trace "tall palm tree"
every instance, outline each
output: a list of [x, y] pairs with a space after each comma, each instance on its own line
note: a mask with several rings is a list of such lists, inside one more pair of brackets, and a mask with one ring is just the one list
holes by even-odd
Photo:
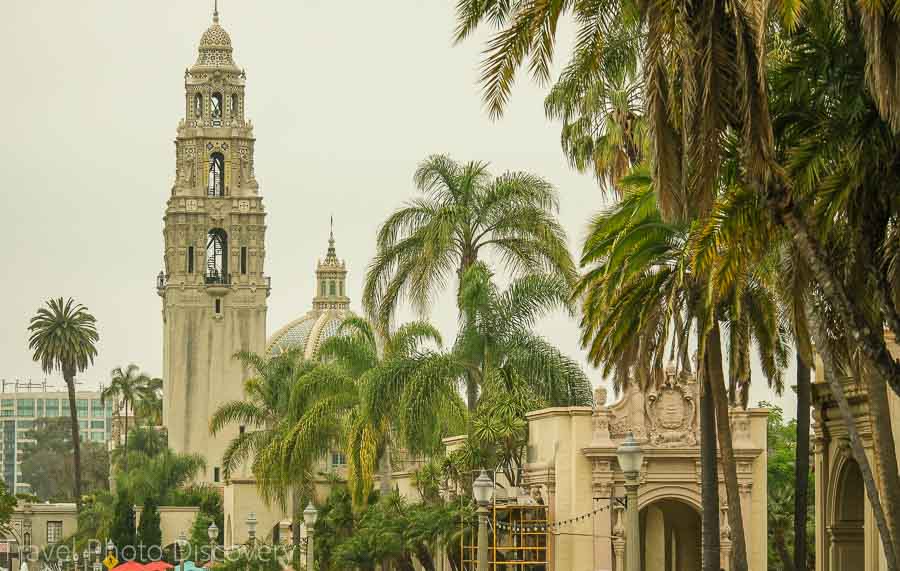
[[[523, 172], [510, 172], [494, 178], [489, 172], [487, 162], [458, 163], [443, 154], [428, 158], [419, 165], [414, 177], [416, 187], [425, 196], [411, 201], [395, 212], [382, 225], [377, 236], [377, 253], [367, 272], [363, 301], [367, 312], [379, 329], [387, 329], [401, 299], [406, 298], [423, 314], [454, 274], [459, 281], [467, 270], [487, 252], [495, 254], [514, 275], [551, 271], [571, 282], [575, 276], [574, 264], [566, 245], [566, 235], [555, 216], [558, 206], [556, 191], [550, 183], [537, 176]], [[474, 379], [466, 379], [467, 400], [471, 411], [477, 399], [477, 386]]]
[[140, 399], [135, 403], [134, 407], [136, 419], [150, 426], [158, 426], [162, 425], [162, 399], [163, 379], [156, 377], [148, 378], [147, 383]]
[[[124, 415], [124, 447], [128, 448], [129, 415], [136, 412], [138, 404], [148, 398], [153, 398], [155, 395], [151, 386], [151, 378], [142, 372], [136, 364], [130, 364], [125, 367], [117, 367], [112, 370], [110, 385], [101, 392], [101, 402], [113, 401], [118, 412]], [[127, 472], [127, 454], [123, 459], [123, 469]]]
[[[765, 365], [763, 372], [777, 391], [781, 385], [781, 372], [786, 364], [786, 340], [772, 292], [759, 286], [762, 277], [758, 267], [740, 269], [736, 283], [742, 285], [720, 294], [708, 291], [704, 271], [697, 272], [692, 263], [692, 245], [695, 240], [685, 224], [663, 223], [646, 169], [624, 179], [625, 194], [621, 202], [593, 220], [581, 263], [590, 266], [576, 291], [584, 297], [582, 325], [584, 344], [589, 347], [589, 357], [612, 375], [616, 387], [632, 381], [652, 385], [662, 368], [670, 339], [675, 343], [670, 353], [678, 357], [681, 366], [689, 366], [685, 355], [692, 323], [696, 323], [697, 338], [700, 346], [701, 411], [704, 469], [704, 537], [713, 543], [717, 532], [706, 520], [716, 521], [717, 502], [715, 470], [715, 440], [707, 441], [711, 433], [717, 433], [729, 504], [729, 522], [735, 535], [735, 564], [747, 564], [735, 459], [732, 444], [720, 332], [720, 321], [733, 330], [747, 328], [748, 334], [732, 335], [732, 353], [745, 356], [755, 344]], [[714, 546], [705, 545], [704, 569], [718, 563]]]
[[33, 360], [41, 363], [42, 370], [49, 374], [55, 371], [61, 371], [67, 387], [72, 431], [74, 466], [74, 493], [79, 512], [82, 504], [82, 496], [80, 440], [75, 391], [75, 375], [83, 371], [90, 365], [97, 354], [96, 344], [100, 340], [96, 327], [96, 319], [90, 314], [85, 306], [78, 304], [71, 298], [65, 301], [61, 297], [46, 301], [46, 306], [38, 309], [29, 326], [29, 348], [33, 350]]

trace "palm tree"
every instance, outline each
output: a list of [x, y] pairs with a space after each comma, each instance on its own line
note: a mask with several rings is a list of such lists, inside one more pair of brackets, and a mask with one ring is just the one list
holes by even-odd
[[158, 426], [162, 425], [162, 399], [163, 379], [156, 377], [148, 378], [144, 391], [141, 393], [141, 397], [134, 405], [134, 411], [137, 420], [142, 421], [147, 425], [152, 426]]
[[74, 465], [74, 493], [78, 510], [81, 510], [82, 498], [80, 440], [75, 391], [75, 375], [83, 371], [91, 364], [97, 353], [96, 345], [99, 340], [99, 335], [96, 329], [96, 319], [90, 314], [85, 306], [78, 304], [71, 298], [65, 301], [61, 298], [47, 300], [46, 306], [38, 309], [29, 326], [29, 348], [33, 350], [33, 360], [41, 363], [42, 370], [48, 374], [58, 370], [62, 373], [68, 391], [72, 433]]
[[[554, 216], [558, 208], [557, 194], [551, 184], [537, 176], [522, 172], [512, 172], [496, 177], [490, 175], [487, 164], [480, 162], [458, 163], [446, 156], [436, 155], [428, 158], [419, 165], [414, 177], [415, 185], [425, 196], [411, 201], [391, 215], [380, 228], [377, 239], [377, 253], [367, 272], [363, 302], [367, 312], [379, 329], [387, 329], [401, 298], [408, 298], [419, 312], [423, 314], [454, 273], [458, 280], [487, 251], [493, 252], [514, 275], [542, 272], [554, 273], [571, 282], [575, 275], [574, 265], [566, 245], [566, 234]], [[466, 379], [467, 400], [471, 411], [477, 399], [477, 387], [474, 379]]]
[[[404, 324], [378, 341], [376, 330], [368, 320], [351, 316], [344, 320], [337, 334], [323, 343], [320, 353], [322, 359], [339, 367], [354, 381], [339, 385], [348, 397], [344, 409], [348, 419], [346, 446], [351, 487], [355, 504], [364, 503], [371, 488], [376, 460], [380, 461], [380, 484], [383, 495], [391, 492], [391, 451], [395, 438], [412, 453], [432, 453], [440, 446], [441, 438], [462, 428], [466, 417], [465, 406], [456, 392], [461, 371], [447, 356], [427, 346], [440, 349], [442, 342], [439, 332], [428, 323], [417, 321]], [[353, 387], [358, 401], [352, 404]]]
[[239, 352], [236, 356], [254, 375], [244, 382], [244, 399], [225, 403], [215, 411], [210, 421], [210, 433], [216, 435], [228, 426], [237, 425], [245, 428], [228, 444], [222, 460], [226, 480], [246, 462], [250, 461], [258, 486], [267, 500], [275, 499], [283, 506], [291, 499], [295, 540], [299, 541], [301, 511], [303, 507], [302, 497], [310, 497], [310, 479], [283, 472], [272, 466], [258, 462], [260, 452], [278, 443], [279, 431], [284, 429], [291, 417], [290, 397], [292, 388], [297, 379], [312, 368], [314, 364], [303, 362], [300, 349], [290, 349], [274, 357], [265, 358], [250, 352]]
[[[138, 404], [149, 398], [157, 396], [151, 384], [151, 378], [142, 372], [136, 364], [130, 364], [126, 367], [117, 367], [111, 371], [111, 384], [101, 392], [101, 402], [114, 401], [117, 412], [124, 414], [124, 447], [128, 449], [128, 425], [129, 411], [133, 412], [137, 410]], [[127, 471], [127, 454], [123, 459], [123, 469]]]
[[506, 290], [501, 290], [493, 281], [493, 274], [485, 263], [479, 262], [468, 269], [461, 281], [458, 305], [467, 318], [462, 324], [453, 353], [482, 391], [491, 384], [511, 391], [517, 382], [523, 383], [531, 393], [541, 399], [549, 406], [586, 406], [593, 402], [590, 382], [579, 365], [532, 331], [537, 321], [556, 309], [569, 309], [571, 291], [564, 279], [555, 275], [529, 275], [514, 280]]
[[738, 270], [736, 281], [742, 287], [709, 293], [703, 277], [707, 273], [692, 266], [692, 248], [697, 240], [685, 224], [665, 223], [656, 207], [656, 198], [647, 170], [639, 170], [622, 181], [625, 193], [621, 202], [593, 220], [581, 263], [590, 266], [576, 291], [584, 297], [582, 323], [584, 344], [589, 347], [589, 358], [613, 378], [615, 388], [635, 380], [643, 385], [655, 383], [664, 363], [670, 338], [673, 342], [671, 354], [677, 358], [681, 367], [690, 368], [686, 357], [691, 324], [695, 322], [700, 349], [701, 408], [704, 503], [704, 568], [718, 562], [714, 535], [718, 533], [709, 520], [716, 521], [717, 499], [715, 469], [715, 439], [705, 440], [717, 432], [730, 509], [728, 515], [735, 539], [735, 563], [746, 563], [743, 528], [734, 453], [732, 447], [720, 330], [720, 321], [745, 334], [732, 335], [732, 354], [745, 355], [754, 344], [762, 357], [766, 378], [778, 390], [781, 385], [781, 372], [786, 364], [785, 332], [780, 325], [772, 291], [760, 286], [764, 276], [758, 266]]

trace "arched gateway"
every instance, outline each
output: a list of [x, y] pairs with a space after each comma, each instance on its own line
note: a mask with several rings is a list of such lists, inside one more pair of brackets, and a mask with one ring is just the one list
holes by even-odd
[[[579, 571], [624, 571], [624, 557], [627, 541], [624, 525], [624, 506], [614, 498], [625, 497], [624, 477], [617, 464], [616, 449], [631, 431], [646, 450], [638, 493], [641, 527], [642, 570], [650, 571], [687, 571], [701, 568], [700, 469], [698, 387], [693, 377], [669, 370], [660, 386], [644, 392], [633, 386], [612, 406], [605, 406], [607, 391], [601, 387], [595, 391], [596, 408], [576, 407], [542, 409], [529, 414], [529, 443], [525, 482], [533, 491], [536, 487], [549, 506], [551, 522], [571, 522], [556, 528], [550, 539], [551, 569]], [[750, 571], [764, 571], [767, 563], [766, 410], [731, 410], [731, 416]], [[727, 518], [722, 517], [722, 568], [728, 571], [731, 542]], [[722, 503], [726, 498], [724, 486], [719, 490]], [[727, 505], [720, 506], [722, 516], [727, 515]]]

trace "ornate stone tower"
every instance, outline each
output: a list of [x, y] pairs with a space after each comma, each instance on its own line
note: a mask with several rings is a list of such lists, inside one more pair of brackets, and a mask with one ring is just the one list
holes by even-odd
[[243, 398], [242, 384], [247, 372], [232, 355], [240, 351], [263, 352], [265, 348], [267, 300], [270, 284], [264, 273], [265, 247], [265, 213], [254, 171], [254, 140], [252, 123], [245, 119], [245, 73], [233, 63], [230, 37], [221, 26], [217, 9], [212, 24], [201, 37], [197, 61], [185, 74], [185, 117], [179, 122], [176, 140], [176, 177], [164, 216], [164, 271], [159, 274], [157, 288], [163, 302], [164, 350], [164, 423], [168, 429], [170, 447], [179, 452], [199, 453], [206, 458], [208, 466], [202, 482], [221, 482], [221, 457], [226, 446], [239, 430], [234, 426], [212, 438], [209, 433], [209, 420], [214, 411], [225, 402]]
[[346, 295], [345, 287], [347, 271], [345, 262], [337, 257], [332, 222], [332, 228], [329, 238], [329, 245], [325, 259], [318, 262], [316, 269], [317, 293], [313, 300], [313, 309], [319, 311], [331, 310], [349, 311], [350, 298]]

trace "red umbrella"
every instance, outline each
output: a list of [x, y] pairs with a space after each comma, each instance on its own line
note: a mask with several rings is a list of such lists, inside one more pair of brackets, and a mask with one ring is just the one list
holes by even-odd
[[135, 561], [127, 561], [115, 567], [112, 571], [143, 571], [147, 568], [142, 564]]
[[156, 561], [147, 564], [141, 568], [144, 571], [166, 571], [173, 568], [173, 565], [167, 563], [163, 561]]

